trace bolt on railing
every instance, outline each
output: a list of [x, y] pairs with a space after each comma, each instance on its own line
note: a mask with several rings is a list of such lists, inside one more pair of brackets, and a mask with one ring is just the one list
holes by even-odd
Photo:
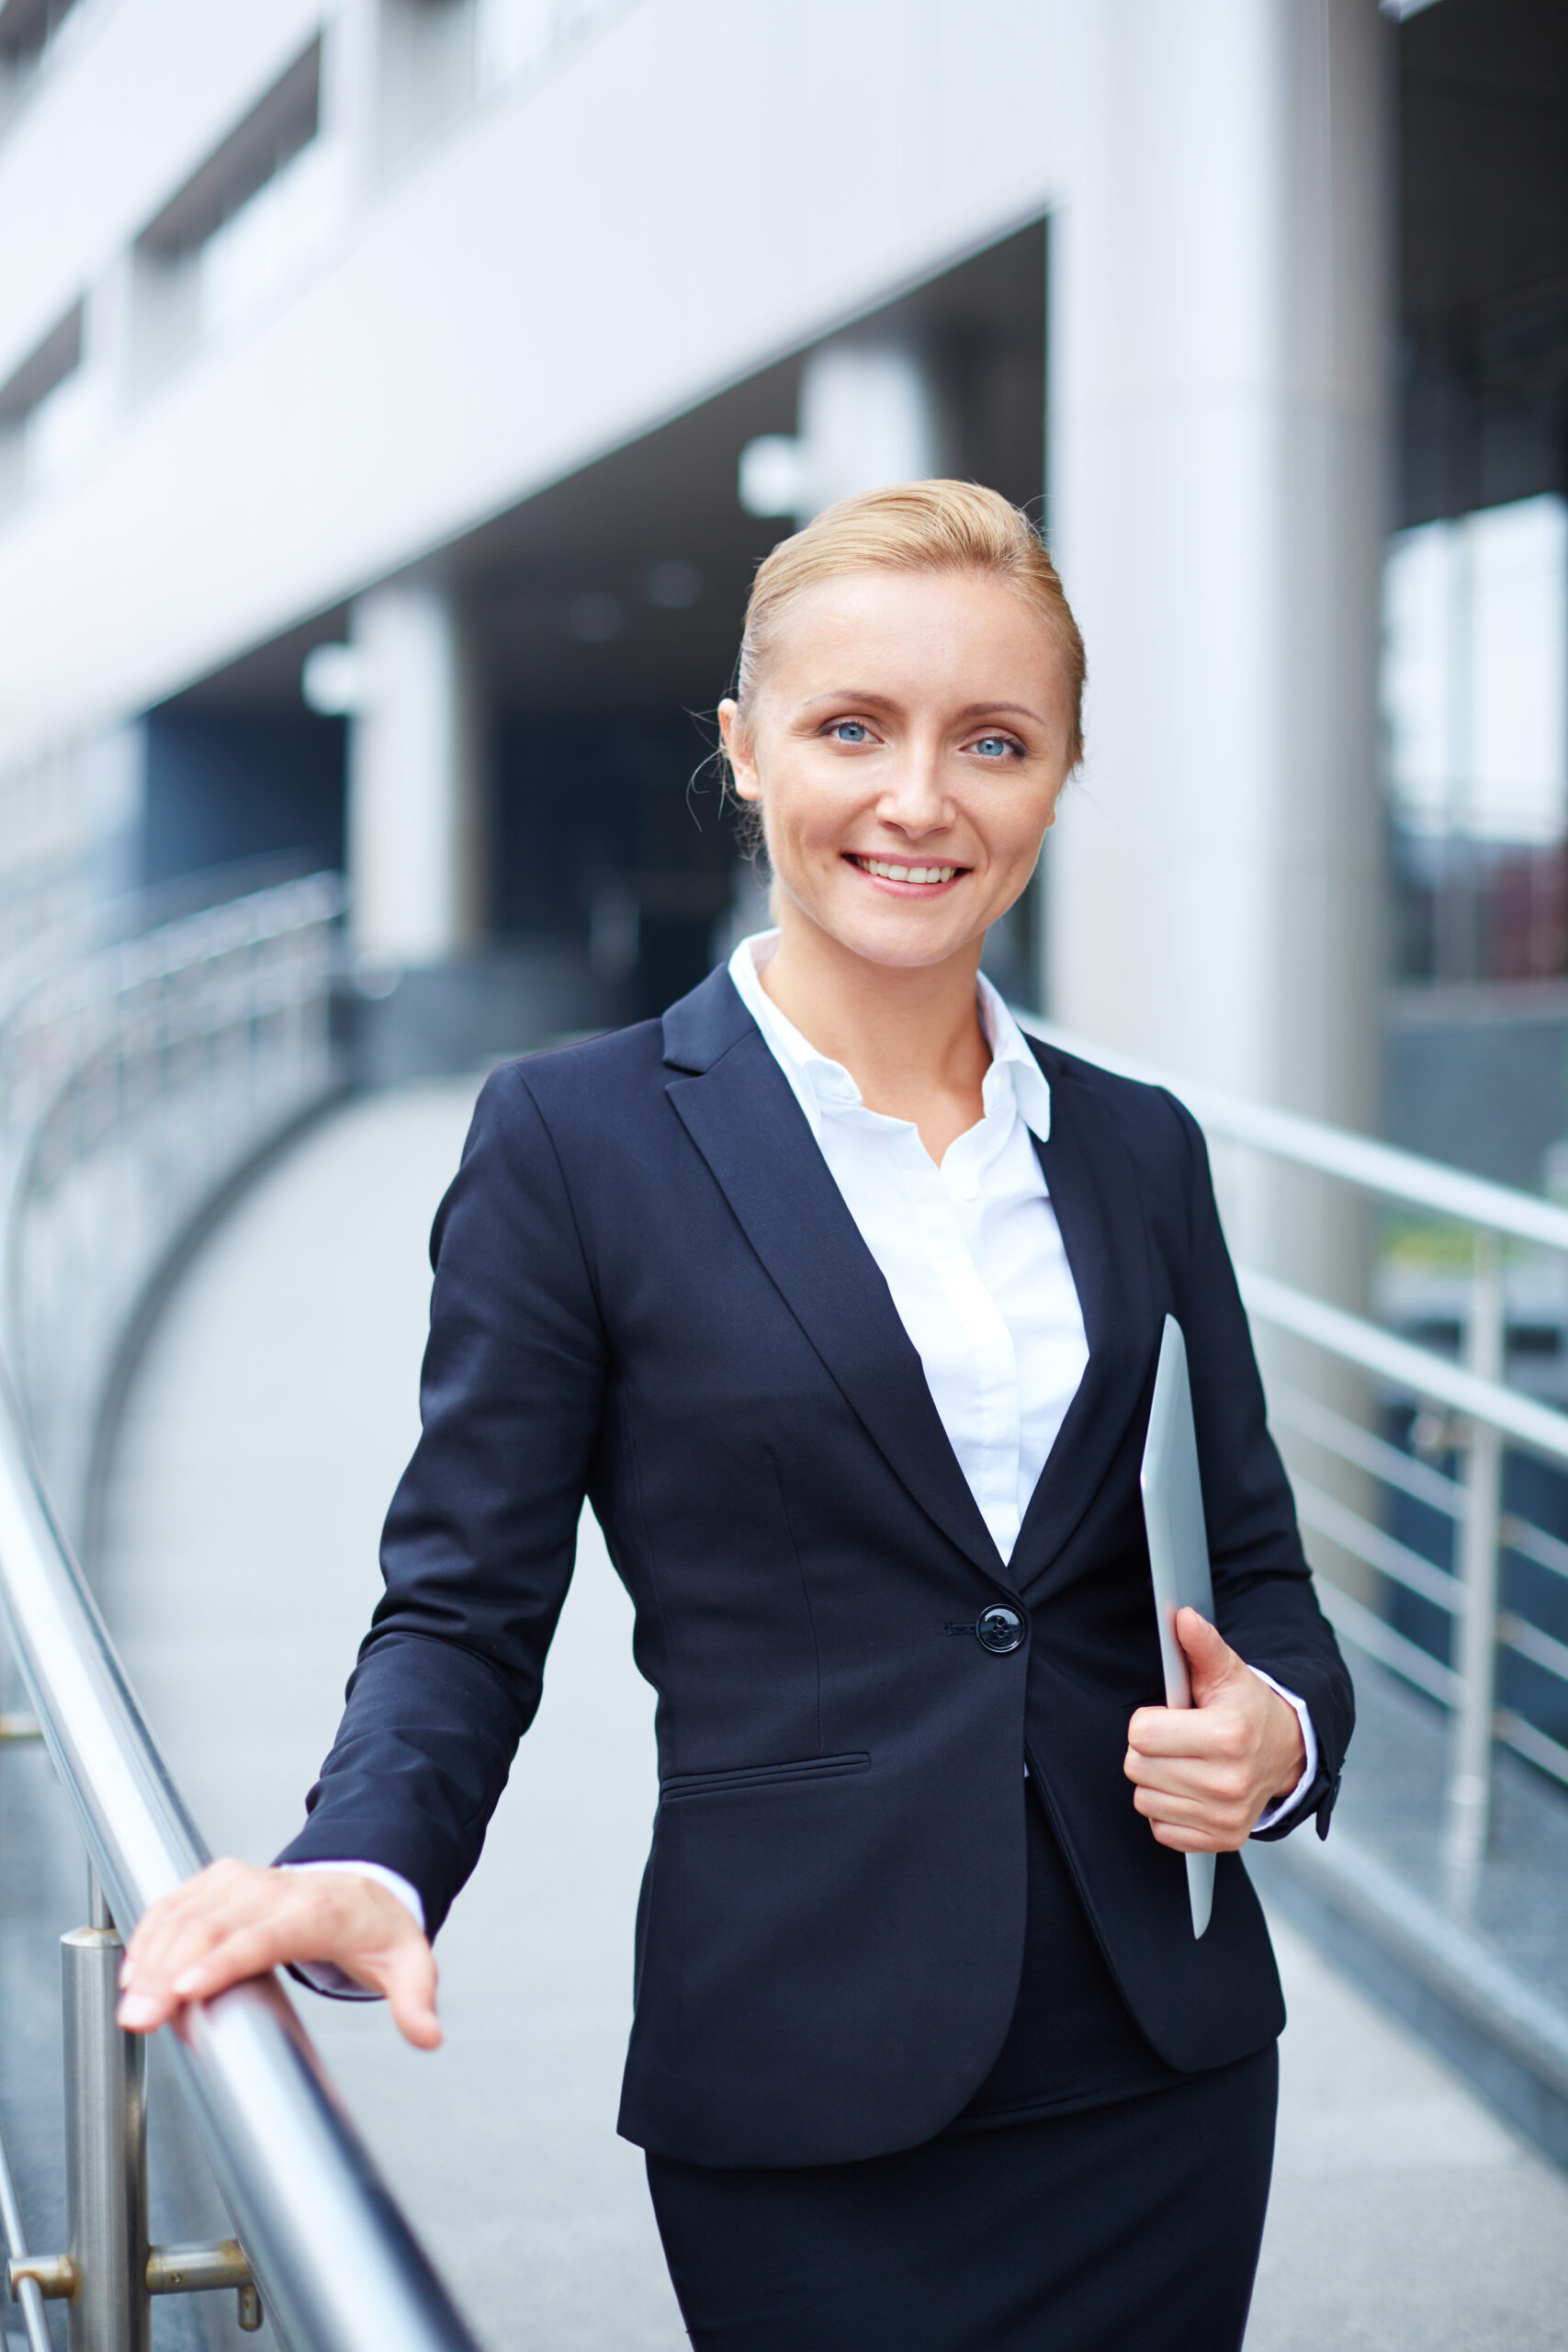
[[59, 2256], [14, 2253], [6, 2267], [6, 2286], [15, 2298], [27, 2284], [38, 2299], [67, 2301], [69, 2352], [152, 2352], [151, 2297], [227, 2288], [237, 2292], [239, 2329], [255, 2333], [263, 2324], [262, 2302], [238, 2241], [158, 2247], [149, 2242], [147, 2186], [146, 2045], [140, 2038], [118, 2031], [115, 2019], [122, 1942], [95, 1882], [91, 1883], [92, 1924], [67, 1933], [62, 1942], [68, 2249]]

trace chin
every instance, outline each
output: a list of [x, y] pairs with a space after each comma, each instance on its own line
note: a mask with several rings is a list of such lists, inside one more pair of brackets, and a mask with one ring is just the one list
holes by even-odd
[[882, 919], [867, 921], [863, 910], [857, 910], [857, 919], [823, 924], [840, 944], [870, 963], [894, 967], [926, 968], [942, 964], [968, 946], [976, 935], [968, 925], [954, 924], [947, 915], [940, 923], [922, 918], [923, 910], [917, 905], [906, 910], [891, 908]]

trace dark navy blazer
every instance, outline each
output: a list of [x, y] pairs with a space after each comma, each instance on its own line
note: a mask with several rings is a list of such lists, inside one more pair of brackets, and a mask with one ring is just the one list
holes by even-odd
[[[587, 1494], [636, 1608], [636, 1660], [656, 1690], [660, 1792], [637, 1927], [637, 1991], [620, 2129], [648, 2149], [709, 2165], [805, 2165], [862, 2158], [923, 2142], [962, 2110], [998, 2055], [1016, 2004], [1024, 1938], [1026, 1758], [1114, 1974], [1149, 2041], [1179, 2069], [1208, 2069], [1268, 2044], [1284, 2015], [1263, 1917], [1238, 1857], [1220, 1857], [1212, 1928], [1193, 1940], [1182, 1860], [1156, 1844], [1122, 1771], [1129, 1714], [1163, 1693], [1137, 1475], [1164, 1314], [1179, 1317], [1189, 1348], [1220, 1629], [1241, 1654], [1307, 1701], [1320, 1742], [1320, 1773], [1284, 1827], [1330, 1806], [1354, 1715], [1349, 1680], [1313, 1593], [1194, 1121], [1171, 1097], [1036, 1045], [1052, 1092], [1051, 1134], [1040, 1155], [1086, 1320], [1089, 1363], [1004, 1566], [948, 1442], [914, 1348], [785, 1080], [722, 970], [654, 1023], [498, 1069], [482, 1091], [459, 1171], [438, 1214], [421, 1441], [391, 1505], [382, 1551], [387, 1587], [349, 1687], [347, 1712], [287, 1860], [377, 1860], [418, 1886], [434, 1932], [475, 1864], [520, 1737], [534, 1716]], [[1028, 1638], [1000, 1656], [961, 1629], [998, 1600], [1022, 1612]]]

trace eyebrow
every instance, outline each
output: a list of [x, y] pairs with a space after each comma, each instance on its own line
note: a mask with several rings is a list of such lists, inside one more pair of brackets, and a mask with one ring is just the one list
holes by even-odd
[[[886, 709], [893, 707], [893, 699], [873, 690], [848, 687], [833, 690], [807, 698], [804, 707], [812, 708], [824, 704], [838, 702], [855, 702], [864, 707]], [[999, 701], [976, 703], [964, 707], [956, 716], [963, 719], [1005, 714], [1022, 716], [1039, 725], [1044, 724], [1039, 714], [1027, 706]]]

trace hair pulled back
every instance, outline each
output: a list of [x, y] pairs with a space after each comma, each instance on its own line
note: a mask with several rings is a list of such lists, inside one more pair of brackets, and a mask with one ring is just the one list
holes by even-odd
[[794, 598], [827, 581], [872, 569], [913, 572], [964, 572], [994, 577], [1013, 590], [1045, 622], [1060, 652], [1070, 707], [1069, 770], [1083, 757], [1081, 710], [1086, 665], [1083, 642], [1051, 557], [1034, 524], [1000, 494], [976, 483], [935, 479], [880, 488], [837, 503], [773, 549], [758, 569], [748, 604], [737, 672], [737, 701], [744, 715], [755, 698], [784, 613]]

